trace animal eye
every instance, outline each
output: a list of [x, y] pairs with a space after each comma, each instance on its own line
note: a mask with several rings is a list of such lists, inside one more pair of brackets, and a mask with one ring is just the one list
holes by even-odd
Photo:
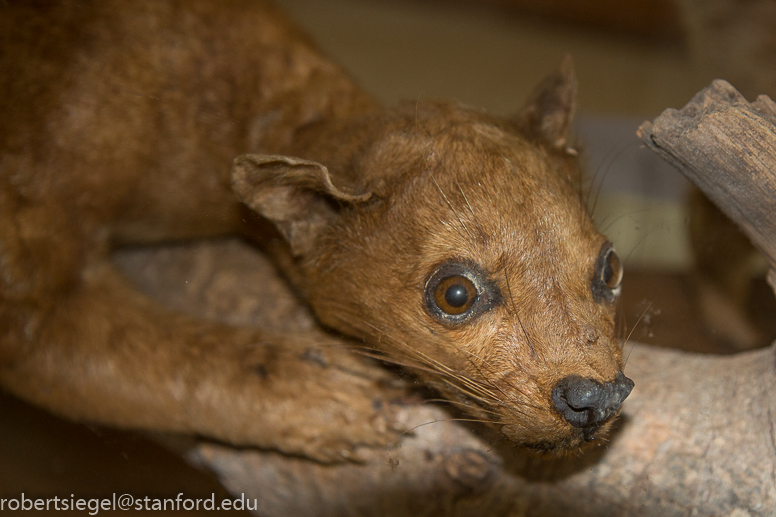
[[427, 280], [425, 288], [425, 302], [427, 311], [440, 322], [447, 325], [457, 325], [488, 309], [501, 300], [498, 288], [487, 280], [480, 268], [474, 264], [454, 262], [448, 262], [438, 267]]
[[603, 282], [610, 290], [614, 290], [620, 287], [623, 275], [623, 269], [619, 257], [614, 249], [610, 248], [605, 257], [601, 278]]
[[473, 304], [477, 296], [477, 291], [472, 281], [465, 277], [460, 275], [454, 275], [442, 279], [435, 288], [433, 293], [434, 301], [439, 309], [447, 314], [454, 315], [458, 315], [467, 311]]
[[606, 243], [602, 247], [596, 262], [596, 269], [592, 288], [594, 296], [601, 301], [614, 301], [620, 293], [623, 276], [623, 268], [621, 260], [610, 243]]

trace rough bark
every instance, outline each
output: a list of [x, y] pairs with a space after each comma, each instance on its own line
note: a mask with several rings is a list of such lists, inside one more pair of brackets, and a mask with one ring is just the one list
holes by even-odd
[[751, 104], [726, 81], [717, 80], [700, 92], [682, 110], [666, 109], [653, 123], [645, 122], [639, 129], [639, 135], [648, 147], [674, 165], [695, 184], [729, 217], [736, 222], [769, 259], [772, 267], [769, 279], [776, 290], [774, 270], [776, 263], [776, 126], [776, 105], [769, 97], [762, 95]]

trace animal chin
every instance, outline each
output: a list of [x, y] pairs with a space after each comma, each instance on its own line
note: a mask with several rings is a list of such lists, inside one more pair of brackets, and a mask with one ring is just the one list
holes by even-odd
[[560, 456], [577, 453], [581, 451], [601, 444], [606, 437], [616, 416], [599, 425], [584, 427], [575, 427], [565, 424], [563, 429], [540, 437], [525, 437], [525, 430], [521, 430], [516, 426], [507, 425], [502, 427], [501, 432], [512, 442], [534, 452]]
[[581, 436], [582, 442], [580, 444], [581, 447], [590, 446], [594, 446], [601, 443], [607, 436], [615, 417], [599, 426], [584, 427], [576, 430]]

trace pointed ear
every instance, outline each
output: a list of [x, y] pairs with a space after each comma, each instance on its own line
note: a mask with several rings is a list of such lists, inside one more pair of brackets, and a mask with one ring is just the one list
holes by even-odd
[[576, 81], [572, 57], [567, 54], [562, 60], [557, 70], [545, 77], [534, 90], [521, 110], [512, 120], [519, 130], [529, 137], [540, 141], [557, 150], [564, 150], [568, 142], [576, 104]]
[[256, 212], [274, 223], [289, 244], [294, 255], [298, 256], [312, 251], [317, 236], [337, 218], [337, 204], [352, 204], [364, 202], [371, 197], [371, 193], [361, 194], [350, 193], [334, 185], [326, 167], [318, 162], [278, 155], [245, 154], [235, 158], [232, 170], [232, 188], [240, 200]]

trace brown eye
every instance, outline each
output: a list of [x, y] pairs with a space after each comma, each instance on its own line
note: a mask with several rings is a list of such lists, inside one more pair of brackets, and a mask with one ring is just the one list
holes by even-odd
[[426, 311], [439, 322], [447, 326], [457, 326], [469, 321], [501, 302], [501, 296], [498, 287], [488, 279], [478, 264], [467, 261], [451, 261], [438, 266], [426, 281], [424, 297]]
[[610, 243], [606, 243], [602, 247], [596, 262], [596, 269], [593, 282], [592, 289], [594, 296], [600, 301], [605, 301], [612, 302], [619, 296], [621, 289], [621, 284], [623, 277], [623, 269], [622, 262]]
[[473, 304], [477, 296], [477, 291], [473, 283], [466, 277], [459, 275], [454, 275], [442, 279], [435, 288], [433, 295], [434, 301], [439, 309], [445, 313], [451, 315], [458, 315], [467, 311]]

